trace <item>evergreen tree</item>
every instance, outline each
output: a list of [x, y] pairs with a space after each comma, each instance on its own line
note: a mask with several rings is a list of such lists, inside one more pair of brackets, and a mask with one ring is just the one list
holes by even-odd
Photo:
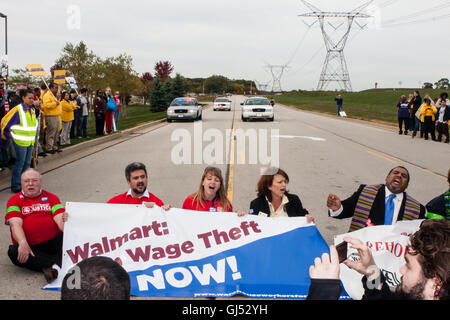
[[187, 86], [186, 82], [185, 81], [181, 76], [181, 75], [177, 73], [171, 84], [171, 94], [173, 98], [182, 97], [186, 94]]
[[156, 78], [153, 83], [152, 91], [150, 97], [150, 111], [153, 112], [160, 112], [166, 110], [168, 106], [166, 102], [166, 96], [165, 98], [163, 87], [161, 82], [159, 78]]

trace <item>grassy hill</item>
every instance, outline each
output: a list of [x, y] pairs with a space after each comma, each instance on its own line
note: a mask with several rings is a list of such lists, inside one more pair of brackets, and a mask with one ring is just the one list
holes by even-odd
[[[396, 106], [400, 96], [404, 94], [408, 97], [409, 93], [413, 93], [414, 89], [373, 89], [365, 91], [346, 93], [341, 94], [344, 100], [343, 105], [343, 109], [346, 113], [348, 117], [372, 121], [379, 121], [393, 123], [397, 123], [397, 108]], [[337, 114], [336, 105], [334, 99], [337, 94], [336, 92], [301, 91], [301, 92], [294, 91], [280, 95], [273, 96], [277, 103], [294, 106], [304, 110], [309, 110], [332, 114]], [[434, 99], [438, 98], [443, 90], [419, 89], [422, 99], [427, 92]], [[273, 97], [269, 95], [268, 98]]]

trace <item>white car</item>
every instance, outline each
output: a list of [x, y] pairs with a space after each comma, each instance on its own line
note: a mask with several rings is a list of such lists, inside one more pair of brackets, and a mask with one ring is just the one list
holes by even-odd
[[242, 108], [242, 115], [241, 117], [243, 121], [247, 121], [251, 119], [263, 119], [271, 121], [274, 121], [274, 109], [271, 105], [269, 100], [264, 97], [251, 97], [246, 99], [242, 104], [241, 102]]
[[174, 120], [190, 120], [188, 121], [202, 120], [202, 107], [195, 98], [185, 97], [181, 97], [173, 100], [167, 110], [167, 122], [171, 122]]
[[214, 111], [219, 110], [224, 110], [231, 111], [231, 102], [228, 98], [222, 97], [218, 97], [220, 98], [216, 98], [214, 102], [213, 109]]

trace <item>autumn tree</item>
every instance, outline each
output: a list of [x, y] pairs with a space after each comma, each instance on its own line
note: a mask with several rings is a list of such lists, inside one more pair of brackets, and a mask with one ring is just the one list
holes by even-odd
[[154, 78], [152, 74], [149, 72], [144, 72], [140, 78], [141, 84], [142, 82], [141, 91], [141, 95], [143, 96], [144, 100], [144, 106], [146, 102], [150, 97], [152, 87]]
[[172, 64], [168, 61], [160, 61], [156, 63], [154, 69], [155, 73], [155, 77], [160, 79], [163, 82], [165, 82], [169, 77], [172, 72], [173, 72], [174, 68]]

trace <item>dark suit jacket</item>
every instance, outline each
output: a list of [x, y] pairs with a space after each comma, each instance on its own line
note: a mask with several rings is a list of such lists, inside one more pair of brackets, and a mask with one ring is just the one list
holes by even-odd
[[[308, 212], [302, 205], [300, 199], [297, 195], [285, 193], [289, 201], [286, 205], [286, 210], [289, 217], [305, 216]], [[252, 215], [258, 215], [260, 211], [265, 213], [270, 217], [270, 211], [269, 204], [265, 197], [263, 196], [255, 199], [251, 202], [250, 206], [250, 210], [253, 209]]]
[[426, 204], [426, 207], [427, 211], [436, 214], [441, 215], [446, 218], [445, 194], [441, 194], [430, 201]]
[[[377, 194], [372, 206], [369, 216], [369, 218], [374, 225], [384, 225], [385, 211], [385, 185], [382, 185]], [[342, 201], [343, 211], [339, 216], [333, 217], [340, 219], [353, 217], [354, 213], [358, 199], [363, 189], [367, 185], [360, 185], [359, 189], [350, 197], [347, 199]], [[397, 221], [403, 220], [406, 198], [406, 194], [404, 191], [403, 195], [404, 195], [403, 199], [398, 216]], [[420, 212], [419, 219], [425, 219], [425, 207], [422, 205], [420, 205]]]

